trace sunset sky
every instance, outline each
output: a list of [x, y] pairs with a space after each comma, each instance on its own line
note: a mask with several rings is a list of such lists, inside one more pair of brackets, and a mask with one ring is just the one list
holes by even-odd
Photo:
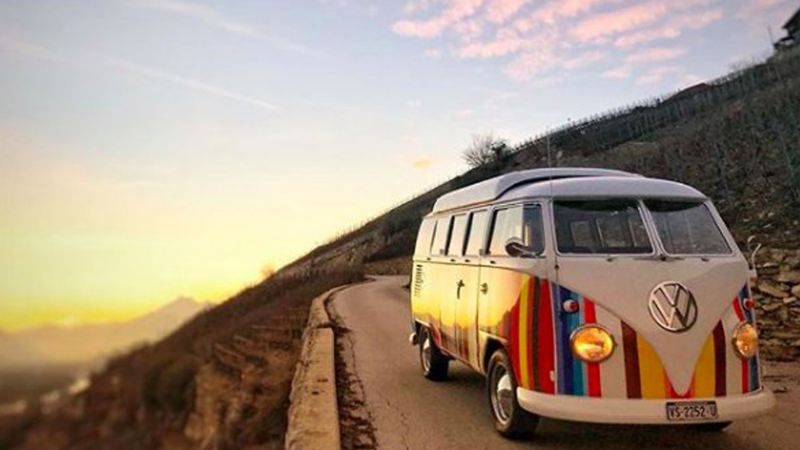
[[262, 267], [284, 265], [329, 237], [465, 169], [459, 154], [476, 133], [492, 132], [514, 143], [563, 123], [721, 75], [737, 64], [769, 53], [769, 26], [777, 39], [782, 24], [800, 4], [795, 0], [682, 0], [660, 1], [602, 0], [419, 0], [237, 1], [158, 0], [30, 1], [0, 2], [0, 329], [9, 330], [49, 322], [65, 324], [123, 319], [149, 311], [181, 295], [217, 302], [259, 279]]

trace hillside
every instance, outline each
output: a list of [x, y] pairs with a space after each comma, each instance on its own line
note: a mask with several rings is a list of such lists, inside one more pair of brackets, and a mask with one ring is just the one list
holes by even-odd
[[508, 171], [546, 166], [549, 152], [554, 166], [590, 166], [622, 169], [690, 183], [713, 197], [741, 244], [753, 233], [771, 247], [761, 262], [765, 269], [760, 296], [764, 304], [778, 305], [765, 314], [765, 338], [776, 341], [775, 357], [796, 357], [785, 345], [799, 326], [800, 302], [790, 301], [795, 283], [783, 275], [800, 271], [800, 253], [792, 250], [800, 246], [800, 121], [800, 55], [797, 51], [687, 90], [582, 121], [522, 144], [507, 158], [492, 165], [473, 169], [397, 207], [364, 225], [319, 247], [257, 286], [250, 287], [221, 305], [202, 314], [165, 339], [112, 361], [106, 370], [92, 377], [90, 388], [53, 411], [30, 411], [7, 427], [5, 443], [31, 449], [64, 448], [246, 448], [281, 448], [288, 390], [310, 299], [331, 287], [359, 280], [361, 271], [408, 272], [418, 223], [439, 195]]
[[293, 264], [297, 268], [335, 262], [347, 264], [386, 262], [394, 258], [406, 258], [412, 254], [416, 230], [422, 216], [430, 211], [436, 198], [449, 191], [510, 171], [548, 166], [548, 148], [552, 165], [613, 168], [684, 182], [694, 186], [711, 196], [740, 243], [755, 233], [764, 245], [794, 248], [800, 246], [800, 130], [800, 49], [784, 52], [762, 63], [692, 87], [582, 120], [518, 145], [511, 156], [495, 164], [470, 170], [370, 221], [358, 229], [342, 235], [315, 249]]
[[299, 274], [277, 274], [257, 285], [245, 289], [221, 305], [205, 311], [159, 342], [141, 347], [126, 355], [113, 359], [102, 372], [92, 375], [88, 389], [55, 405], [31, 405], [25, 413], [12, 417], [0, 417], [0, 448], [9, 447], [40, 450], [69, 448], [190, 449], [201, 447], [224, 448], [243, 448], [251, 445], [260, 448], [282, 448], [288, 394], [310, 302], [316, 296], [330, 288], [362, 279], [357, 272], [348, 270], [330, 271], [314, 270]]

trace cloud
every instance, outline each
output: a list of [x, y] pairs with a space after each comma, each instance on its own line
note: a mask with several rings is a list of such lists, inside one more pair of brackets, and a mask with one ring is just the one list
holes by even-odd
[[136, 74], [153, 79], [162, 80], [201, 92], [246, 104], [270, 111], [278, 109], [277, 106], [260, 99], [235, 92], [218, 86], [182, 76], [170, 73], [161, 69], [134, 63], [123, 60], [112, 60], [110, 65], [123, 71]]
[[625, 62], [629, 64], [633, 64], [663, 61], [678, 58], [686, 53], [686, 49], [678, 47], [662, 47], [660, 48], [652, 48], [646, 49], [629, 54], [625, 59]]
[[401, 35], [410, 36], [421, 38], [433, 38], [438, 36], [446, 29], [475, 14], [482, 5], [484, 0], [449, 0], [449, 7], [438, 15], [430, 19], [422, 20], [403, 20], [395, 22], [392, 27], [394, 32]]
[[420, 108], [423, 104], [421, 100], [417, 99], [413, 99], [406, 102], [406, 106], [409, 108], [416, 109]]
[[584, 42], [592, 41], [622, 32], [629, 31], [650, 23], [667, 13], [669, 9], [666, 3], [660, 2], [648, 2], [624, 8], [608, 13], [599, 14], [583, 20], [570, 30], [570, 34], [578, 40]]
[[[520, 82], [533, 82], [535, 78], [562, 80], [571, 71], [617, 57], [617, 67], [597, 69], [600, 77], [614, 79], [630, 78], [636, 64], [674, 59], [684, 54], [687, 49], [671, 47], [644, 48], [654, 41], [675, 39], [689, 30], [698, 30], [722, 19], [725, 11], [720, 0], [649, 0], [638, 2], [630, 0], [543, 0], [535, 2], [528, 0], [413, 0], [404, 7], [405, 14], [426, 14], [428, 18], [397, 20], [393, 25], [394, 32], [401, 35], [428, 39], [437, 38], [449, 39], [452, 53], [462, 59], [509, 59], [502, 62], [502, 69], [508, 77]], [[426, 58], [440, 58], [442, 51], [430, 49], [425, 51]]]
[[519, 10], [529, 2], [529, 0], [493, 0], [486, 6], [486, 18], [489, 22], [499, 24], [505, 22], [515, 15]]
[[207, 94], [235, 101], [271, 111], [276, 110], [277, 106], [260, 99], [235, 92], [222, 87], [207, 83], [194, 79], [170, 73], [162, 69], [143, 65], [124, 60], [112, 59], [90, 59], [78, 57], [71, 55], [63, 55], [41, 46], [5, 36], [0, 36], [0, 49], [25, 56], [48, 61], [102, 72], [106, 72], [109, 66], [124, 72], [159, 80], [165, 81]]
[[208, 25], [233, 34], [250, 37], [259, 37], [264, 35], [263, 31], [257, 27], [229, 17], [210, 7], [196, 3], [180, 0], [129, 0], [127, 4], [139, 8], [156, 10], [204, 22]]
[[494, 40], [489, 42], [473, 42], [465, 45], [458, 50], [458, 55], [462, 58], [489, 58], [514, 53], [521, 49], [525, 44], [527, 40], [520, 38], [517, 32], [512, 29], [502, 29], [498, 31]]
[[661, 39], [671, 39], [676, 38], [681, 35], [683, 29], [701, 29], [714, 22], [720, 20], [723, 16], [723, 10], [720, 8], [710, 10], [697, 13], [687, 14], [678, 16], [670, 20], [663, 26], [631, 33], [620, 36], [614, 42], [615, 46], [622, 48], [626, 48]]
[[536, 23], [541, 22], [552, 25], [556, 24], [559, 19], [576, 17], [580, 14], [588, 12], [595, 7], [603, 4], [618, 3], [622, 0], [554, 0], [547, 3], [535, 11], [529, 18], [520, 20], [517, 26], [528, 29]]

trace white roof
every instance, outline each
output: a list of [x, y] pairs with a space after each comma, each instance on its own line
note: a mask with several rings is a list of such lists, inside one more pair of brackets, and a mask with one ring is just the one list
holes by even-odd
[[444, 195], [437, 200], [432, 211], [434, 213], [497, 200], [502, 201], [536, 197], [583, 197], [633, 197], [637, 198], [650, 197], [705, 200], [706, 196], [699, 191], [689, 186], [671, 181], [644, 177], [637, 174], [611, 170], [571, 168], [560, 168], [556, 169], [538, 169], [514, 172], [471, 185]]
[[470, 205], [492, 201], [497, 199], [510, 189], [516, 186], [546, 181], [553, 179], [579, 177], [617, 176], [640, 177], [640, 175], [614, 170], [588, 168], [545, 168], [512, 172], [477, 183], [451, 192], [439, 197], [434, 205], [433, 212], [443, 211]]

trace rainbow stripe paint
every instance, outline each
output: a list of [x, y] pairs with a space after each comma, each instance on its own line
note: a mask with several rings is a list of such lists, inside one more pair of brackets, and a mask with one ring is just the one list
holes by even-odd
[[[703, 398], [745, 394], [760, 389], [757, 357], [746, 360], [737, 357], [730, 343], [730, 332], [740, 321], [754, 321], [752, 312], [743, 305], [750, 292], [745, 286], [733, 301], [731, 307], [710, 333], [696, 363], [692, 380], [687, 392], [676, 392], [659, 357], [651, 345], [628, 324], [622, 321], [587, 297], [542, 278], [522, 275], [520, 281], [519, 297], [500, 322], [485, 330], [506, 339], [515, 374], [521, 387], [543, 393], [595, 397], [612, 397], [638, 399], [674, 399]], [[615, 336], [618, 346], [612, 357], [601, 363], [587, 363], [575, 357], [570, 348], [570, 335], [580, 326], [597, 323], [606, 328]], [[580, 308], [574, 313], [563, 312], [563, 302], [574, 299]]]

